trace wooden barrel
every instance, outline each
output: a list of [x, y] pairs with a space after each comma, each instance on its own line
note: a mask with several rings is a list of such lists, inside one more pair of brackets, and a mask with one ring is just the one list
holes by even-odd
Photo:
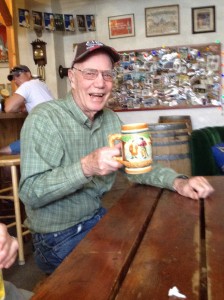
[[181, 123], [159, 123], [149, 124], [149, 130], [151, 135], [152, 141], [152, 156], [153, 160], [161, 164], [166, 167], [169, 167], [175, 170], [176, 172], [190, 176], [191, 174], [191, 164], [189, 142], [189, 131], [186, 123], [179, 122]]
[[192, 126], [191, 117], [188, 115], [169, 115], [167, 116], [159, 116], [159, 118], [158, 122], [161, 123], [177, 123], [175, 122], [179, 123], [182, 122], [187, 124], [187, 129], [188, 127], [190, 134], [192, 131]]

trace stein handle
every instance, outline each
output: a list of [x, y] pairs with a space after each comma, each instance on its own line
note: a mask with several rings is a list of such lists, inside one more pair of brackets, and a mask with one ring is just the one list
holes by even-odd
[[[109, 136], [109, 145], [110, 147], [114, 147], [115, 143], [114, 145], [115, 140], [121, 140], [122, 135], [120, 134], [112, 134], [110, 135]], [[123, 161], [122, 157], [120, 156], [115, 156], [114, 159], [119, 162], [122, 163]]]

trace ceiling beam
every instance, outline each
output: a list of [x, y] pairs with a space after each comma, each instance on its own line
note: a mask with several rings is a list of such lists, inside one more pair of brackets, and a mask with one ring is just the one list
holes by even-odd
[[0, 0], [0, 12], [4, 21], [4, 24], [7, 26], [11, 26], [12, 24], [12, 17], [9, 10], [7, 5], [5, 1], [6, 0]]

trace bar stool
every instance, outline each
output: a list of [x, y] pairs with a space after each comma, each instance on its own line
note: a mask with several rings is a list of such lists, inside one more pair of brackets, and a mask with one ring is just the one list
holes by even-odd
[[[15, 226], [16, 226], [16, 230], [19, 247], [18, 254], [18, 261], [19, 265], [24, 265], [25, 263], [23, 243], [23, 236], [31, 232], [28, 229], [24, 230], [22, 229], [26, 228], [22, 225], [21, 218], [20, 202], [18, 194], [18, 183], [17, 166], [20, 166], [20, 155], [0, 155], [0, 167], [10, 167], [11, 171], [11, 177], [12, 183], [11, 181], [10, 186], [0, 189], [0, 200], [12, 200], [14, 204], [14, 215], [1, 216], [0, 219], [13, 219], [13, 221], [10, 221], [7, 225], [8, 228]], [[12, 194], [8, 193], [12, 191]]]

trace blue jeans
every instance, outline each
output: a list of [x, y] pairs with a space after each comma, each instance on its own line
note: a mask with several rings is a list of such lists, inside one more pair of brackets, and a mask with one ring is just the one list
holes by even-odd
[[14, 154], [19, 154], [20, 152], [20, 140], [18, 140], [16, 141], [11, 143], [9, 146], [11, 150], [11, 153]]
[[35, 233], [32, 235], [35, 252], [34, 251], [35, 260], [40, 269], [47, 274], [51, 274], [59, 265], [64, 259], [77, 245], [86, 235], [99, 221], [106, 213], [106, 209], [101, 207], [97, 212], [92, 218], [88, 220], [75, 225], [74, 226], [64, 230], [56, 232], [43, 234]]

